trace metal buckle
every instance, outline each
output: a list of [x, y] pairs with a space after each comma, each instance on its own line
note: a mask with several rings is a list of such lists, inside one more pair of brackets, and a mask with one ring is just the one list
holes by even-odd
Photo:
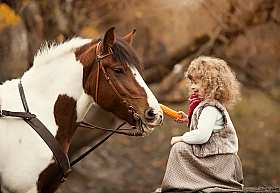
[[108, 81], [110, 78], [109, 76], [106, 72], [103, 74], [106, 80]]
[[98, 63], [101, 59], [101, 56], [99, 55], [96, 56], [96, 60]]
[[133, 113], [133, 117], [135, 121], [139, 121], [140, 119], [140, 118], [139, 114], [135, 113]]
[[67, 178], [65, 177], [64, 176], [61, 180], [62, 184], [63, 183], [65, 182]]

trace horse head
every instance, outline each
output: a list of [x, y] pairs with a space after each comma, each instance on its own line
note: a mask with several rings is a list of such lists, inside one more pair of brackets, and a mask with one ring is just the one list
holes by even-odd
[[83, 86], [85, 93], [92, 96], [96, 104], [97, 104], [106, 111], [111, 112], [120, 119], [125, 121], [131, 125], [137, 126], [137, 128], [146, 133], [153, 131], [154, 127], [162, 124], [163, 118], [163, 114], [156, 99], [146, 84], [143, 79], [143, 65], [135, 51], [131, 45], [132, 40], [135, 30], [123, 38], [119, 38], [114, 35], [114, 27], [108, 30], [102, 38], [97, 38], [82, 46], [75, 54], [77, 59], [83, 66]]

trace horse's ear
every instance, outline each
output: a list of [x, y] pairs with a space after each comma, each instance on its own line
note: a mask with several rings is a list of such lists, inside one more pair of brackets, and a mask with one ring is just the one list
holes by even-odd
[[111, 52], [113, 45], [115, 41], [115, 37], [114, 32], [115, 27], [110, 27], [112, 28], [108, 29], [104, 36], [102, 43], [102, 51], [105, 52]]
[[135, 28], [134, 30], [123, 38], [127, 43], [131, 44], [132, 42], [133, 35], [135, 34], [136, 30]]

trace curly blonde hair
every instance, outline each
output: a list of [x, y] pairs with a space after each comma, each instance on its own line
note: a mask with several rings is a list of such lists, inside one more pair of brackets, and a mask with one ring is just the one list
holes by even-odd
[[202, 88], [205, 94], [203, 97], [205, 98], [217, 99], [220, 103], [229, 108], [238, 100], [240, 99], [240, 92], [241, 84], [237, 80], [234, 72], [230, 68], [224, 60], [213, 57], [204, 56], [200, 56], [192, 61], [185, 75], [188, 81], [187, 82], [190, 88], [191, 81], [201, 80], [202, 84]]

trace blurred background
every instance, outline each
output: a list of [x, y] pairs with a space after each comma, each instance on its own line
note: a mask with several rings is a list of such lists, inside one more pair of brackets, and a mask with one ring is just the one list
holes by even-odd
[[[190, 94], [186, 88], [183, 78], [183, 73], [187, 68], [191, 60], [201, 55], [215, 56], [224, 59], [236, 73], [239, 80], [242, 84], [242, 100], [232, 109], [228, 109], [239, 138], [239, 155], [242, 162], [245, 181], [245, 186], [276, 185], [280, 184], [280, 83], [280, 0], [120, 0], [0, 0], [0, 82], [19, 77], [32, 66], [33, 58], [39, 47], [47, 41], [62, 42], [74, 36], [81, 36], [87, 38], [93, 38], [103, 33], [112, 26], [116, 27], [115, 32], [117, 36], [125, 36], [135, 28], [137, 32], [133, 40], [133, 45], [144, 64], [145, 70], [145, 80], [160, 102], [176, 110], [188, 111], [188, 105], [187, 100]], [[174, 122], [172, 118], [165, 117], [163, 126], [157, 128], [147, 137], [130, 137], [115, 134], [105, 143], [82, 161], [75, 165], [71, 174], [58, 191], [60, 193], [74, 193], [78, 192], [91, 193], [106, 193], [117, 192], [138, 193], [151, 192], [161, 185], [169, 153], [171, 137], [181, 135], [189, 130], [186, 125]], [[99, 131], [92, 131], [80, 128], [74, 138], [68, 156], [72, 160], [98, 142], [106, 133]], [[86, 117], [86, 120], [97, 125], [115, 129], [119, 122], [112, 115], [108, 114], [98, 107], [92, 107]]]

